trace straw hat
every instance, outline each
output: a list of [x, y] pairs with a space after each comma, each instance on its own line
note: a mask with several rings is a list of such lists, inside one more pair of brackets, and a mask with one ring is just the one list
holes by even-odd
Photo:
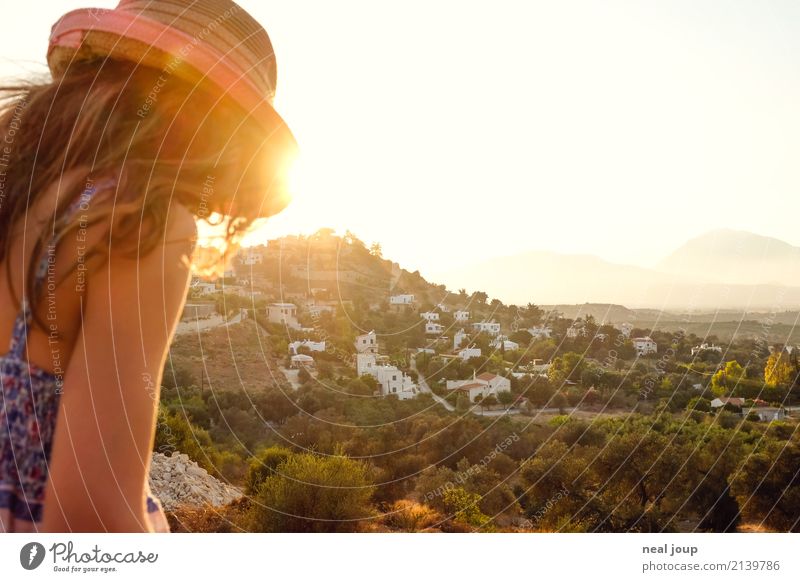
[[228, 0], [121, 0], [114, 10], [93, 8], [75, 10], [62, 16], [52, 28], [47, 58], [51, 72], [56, 79], [63, 75], [73, 62], [105, 57], [127, 60], [153, 67], [193, 83], [211, 83], [236, 102], [265, 128], [267, 139], [281, 151], [294, 151], [297, 146], [289, 128], [272, 106], [276, 88], [277, 72], [276, 61], [271, 42], [264, 28], [235, 2]]

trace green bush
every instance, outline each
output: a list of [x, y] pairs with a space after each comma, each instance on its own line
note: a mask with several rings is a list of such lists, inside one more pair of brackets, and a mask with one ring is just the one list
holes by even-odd
[[247, 493], [253, 495], [257, 493], [258, 489], [265, 480], [275, 472], [279, 465], [289, 459], [292, 454], [291, 450], [282, 447], [274, 446], [266, 449], [250, 460], [245, 481], [246, 489]]
[[267, 532], [358, 532], [373, 514], [370, 502], [374, 490], [366, 464], [340, 455], [324, 457], [306, 453], [292, 455], [277, 466], [277, 471], [265, 479], [254, 497], [247, 527], [252, 531]]

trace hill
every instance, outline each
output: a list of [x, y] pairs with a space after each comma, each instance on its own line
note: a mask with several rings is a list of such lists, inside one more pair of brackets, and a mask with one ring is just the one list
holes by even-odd
[[781, 240], [748, 232], [724, 229], [709, 232], [688, 241], [660, 262], [656, 267], [660, 271], [673, 274], [686, 279], [693, 279], [699, 281], [745, 285], [755, 283], [770, 285], [800, 286], [800, 249]]
[[448, 285], [486, 291], [489, 295], [510, 303], [563, 304], [604, 303], [625, 305], [631, 308], [649, 308], [672, 310], [694, 310], [741, 309], [766, 311], [800, 308], [800, 249], [778, 240], [738, 231], [714, 231], [686, 243], [652, 269], [610, 262], [594, 256], [535, 251], [478, 262], [443, 273], [441, 277]]

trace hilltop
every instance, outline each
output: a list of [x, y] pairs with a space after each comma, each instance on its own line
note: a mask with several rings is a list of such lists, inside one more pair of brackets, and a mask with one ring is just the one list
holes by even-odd
[[800, 308], [800, 249], [780, 240], [740, 231], [723, 230], [710, 232], [688, 241], [651, 268], [614, 263], [591, 255], [535, 251], [482, 261], [445, 272], [440, 275], [448, 283], [473, 289], [480, 288], [505, 301], [520, 303], [531, 301], [547, 304], [568, 304], [603, 303], [622, 304], [632, 308], [651, 308], [670, 311], [736, 309], [769, 311]]

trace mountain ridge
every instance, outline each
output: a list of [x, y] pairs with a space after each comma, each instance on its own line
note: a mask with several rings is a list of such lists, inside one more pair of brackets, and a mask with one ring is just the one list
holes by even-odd
[[651, 268], [612, 262], [590, 254], [574, 254], [535, 250], [478, 262], [439, 274], [434, 277], [453, 287], [481, 290], [508, 303], [567, 304], [598, 303], [622, 304], [630, 308], [680, 309], [787, 309], [800, 306], [800, 249], [778, 239], [731, 229], [716, 229], [690, 239]]

